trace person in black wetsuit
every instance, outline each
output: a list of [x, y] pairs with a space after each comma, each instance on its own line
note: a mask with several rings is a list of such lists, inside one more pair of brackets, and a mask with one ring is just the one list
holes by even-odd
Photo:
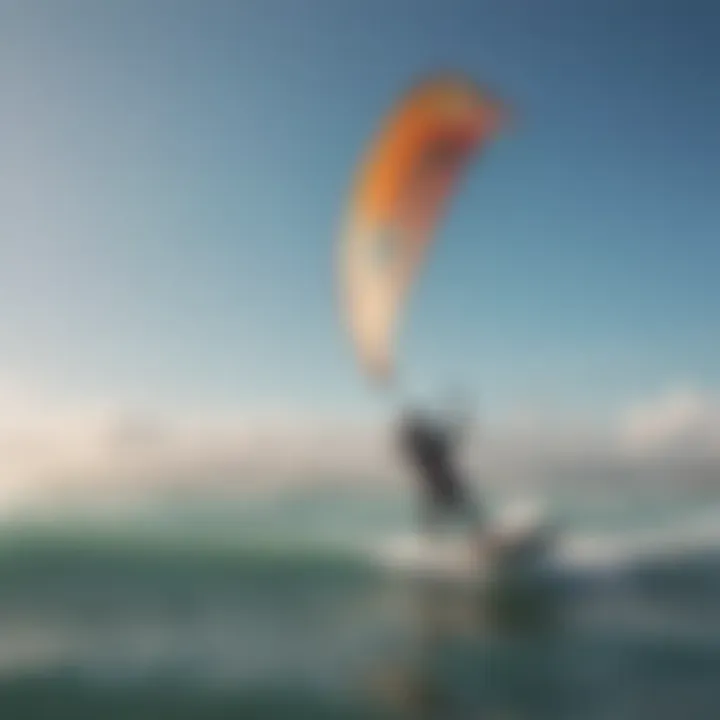
[[482, 519], [479, 505], [471, 495], [466, 482], [458, 469], [456, 456], [460, 437], [460, 428], [432, 419], [416, 411], [406, 411], [400, 420], [400, 444], [402, 452], [416, 472], [420, 483], [422, 499], [421, 505], [422, 523], [425, 530], [435, 530], [445, 518], [463, 518], [472, 528], [479, 528]]

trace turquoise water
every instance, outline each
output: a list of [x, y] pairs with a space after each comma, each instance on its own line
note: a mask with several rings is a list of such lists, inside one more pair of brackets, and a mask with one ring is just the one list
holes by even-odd
[[145, 504], [122, 513], [102, 514], [96, 510], [7, 523], [3, 531], [0, 561], [0, 709], [9, 718], [308, 718], [506, 718], [660, 719], [720, 717], [720, 565], [714, 520], [719, 506], [711, 497], [695, 502], [587, 502], [553, 499], [556, 514], [568, 529], [561, 564], [546, 593], [488, 604], [453, 587], [431, 602], [453, 621], [431, 625], [421, 611], [430, 591], [392, 573], [382, 563], [384, 542], [409, 529], [412, 517], [401, 497], [322, 492], [241, 504], [212, 501]]

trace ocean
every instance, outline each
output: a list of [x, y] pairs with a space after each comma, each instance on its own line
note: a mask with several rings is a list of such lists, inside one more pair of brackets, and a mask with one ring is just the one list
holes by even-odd
[[[65, 510], [6, 520], [0, 534], [0, 718], [138, 720], [240, 718], [303, 719], [375, 718], [633, 720], [714, 720], [720, 716], [720, 494], [691, 499], [551, 498], [550, 504], [561, 531], [555, 567], [538, 591], [484, 601], [469, 587], [420, 584], [387, 562], [388, 548], [413, 528], [406, 497], [325, 488], [250, 499], [174, 498], [111, 510]], [[427, 614], [428, 604], [446, 618], [442, 623]]]

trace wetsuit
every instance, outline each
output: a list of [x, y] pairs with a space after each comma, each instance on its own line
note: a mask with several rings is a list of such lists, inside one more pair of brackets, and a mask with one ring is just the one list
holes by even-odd
[[468, 494], [465, 484], [453, 462], [455, 439], [449, 431], [431, 424], [420, 418], [414, 417], [405, 419], [401, 427], [401, 445], [404, 452], [414, 466], [421, 481], [424, 499], [423, 508], [423, 519], [426, 525], [434, 526], [443, 516], [457, 515], [462, 516], [474, 523], [479, 522], [479, 513], [475, 502]]

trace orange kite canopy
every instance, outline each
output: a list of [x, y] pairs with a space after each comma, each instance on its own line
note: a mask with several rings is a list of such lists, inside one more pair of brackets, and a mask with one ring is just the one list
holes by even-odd
[[394, 337], [402, 307], [446, 204], [466, 166], [478, 150], [500, 127], [504, 113], [499, 103], [468, 79], [457, 76], [443, 76], [422, 81], [404, 95], [388, 115], [359, 164], [349, 201], [348, 214], [341, 244], [340, 273], [345, 320], [362, 367], [374, 379], [388, 379], [392, 374]]

